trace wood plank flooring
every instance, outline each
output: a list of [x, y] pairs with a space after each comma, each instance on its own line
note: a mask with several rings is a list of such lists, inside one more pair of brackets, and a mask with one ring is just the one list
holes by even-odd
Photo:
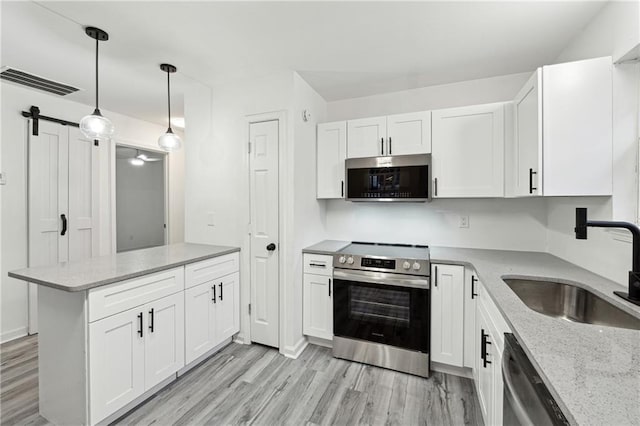
[[[471, 380], [438, 373], [427, 379], [366, 365], [333, 358], [330, 349], [310, 345], [297, 360], [285, 358], [274, 349], [258, 345], [231, 344], [203, 363], [118, 420], [115, 424], [174, 425], [228, 424], [289, 425], [315, 424], [350, 425], [362, 424], [383, 425], [483, 425], [476, 393]], [[0, 396], [0, 424], [5, 425], [44, 425], [48, 422], [38, 415], [37, 336], [30, 336], [1, 345]]]

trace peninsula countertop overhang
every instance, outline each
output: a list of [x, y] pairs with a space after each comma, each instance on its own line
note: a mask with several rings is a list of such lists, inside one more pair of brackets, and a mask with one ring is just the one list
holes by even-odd
[[122, 281], [208, 259], [240, 251], [239, 247], [184, 243], [156, 247], [91, 258], [80, 261], [60, 263], [52, 266], [34, 267], [11, 271], [7, 274], [11, 277], [27, 281], [32, 283], [70, 292], [82, 291]]

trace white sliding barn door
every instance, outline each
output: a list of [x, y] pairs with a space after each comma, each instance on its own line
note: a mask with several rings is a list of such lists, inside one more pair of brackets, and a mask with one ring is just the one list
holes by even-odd
[[250, 123], [250, 155], [249, 168], [250, 172], [251, 236], [251, 341], [274, 347], [279, 347], [279, 238], [279, 215], [278, 170], [279, 120]]
[[[50, 265], [62, 262], [79, 260], [98, 255], [98, 239], [96, 222], [98, 205], [98, 148], [93, 146], [93, 141], [84, 139], [76, 128], [39, 120], [39, 135], [33, 136], [31, 122], [28, 131], [29, 148], [28, 163], [28, 222], [29, 246], [28, 261], [29, 267]], [[37, 286], [29, 283], [29, 334], [37, 333]]]

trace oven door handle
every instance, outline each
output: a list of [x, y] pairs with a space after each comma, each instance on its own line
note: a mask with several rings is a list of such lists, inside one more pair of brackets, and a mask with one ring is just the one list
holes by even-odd
[[392, 274], [380, 272], [364, 271], [347, 271], [336, 269], [333, 270], [334, 286], [335, 284], [335, 279], [350, 281], [401, 287], [408, 287], [422, 289], [430, 289], [430, 282], [429, 277], [422, 277], [398, 274]]

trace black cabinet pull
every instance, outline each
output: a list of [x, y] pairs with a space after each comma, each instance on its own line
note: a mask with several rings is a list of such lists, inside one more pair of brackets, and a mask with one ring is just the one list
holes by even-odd
[[384, 155], [384, 138], [381, 138], [381, 155]]
[[435, 277], [434, 278], [434, 284], [436, 288], [438, 285], [438, 265], [434, 266], [435, 271], [434, 272]]
[[479, 294], [475, 293], [475, 283], [477, 282], [477, 278], [474, 276], [476, 275], [472, 275], [471, 284], [471, 298], [474, 299]]
[[222, 281], [219, 285], [220, 289], [220, 300], [223, 300], [223, 285]]
[[136, 316], [138, 317], [139, 325], [138, 333], [140, 337], [143, 337], [143, 313], [141, 312]]
[[149, 310], [150, 318], [150, 323], [149, 328], [152, 333], [154, 332], [154, 308], [152, 308]]
[[341, 196], [344, 197], [344, 180], [342, 180], [341, 183]]
[[438, 178], [434, 178], [434, 196], [436, 196], [437, 198], [438, 192]]
[[488, 354], [486, 348], [486, 346], [491, 344], [491, 343], [487, 338], [490, 336], [487, 334], [485, 334], [484, 329], [481, 329], [481, 358], [483, 361], [483, 366], [485, 369], [489, 363], [490, 365], [492, 362], [486, 359]]
[[393, 154], [392, 153], [392, 140], [390, 136], [389, 138], [389, 155]]
[[215, 304], [216, 302], [216, 289], [215, 284], [211, 287], [213, 294], [212, 300]]
[[533, 184], [533, 176], [538, 174], [534, 171], [533, 170], [531, 167], [529, 170], [529, 194], [533, 194], [533, 191], [537, 190], [537, 187], [534, 187]]
[[61, 214], [60, 217], [62, 221], [62, 227], [61, 234], [59, 234], [63, 236], [66, 234], [67, 230], [67, 219], [65, 214]]
[[331, 297], [331, 280], [332, 282], [331, 278], [329, 278], [328, 293], [329, 297]]
[[269, 251], [275, 251], [276, 247], [277, 246], [273, 243], [271, 243], [267, 245], [266, 248]]

